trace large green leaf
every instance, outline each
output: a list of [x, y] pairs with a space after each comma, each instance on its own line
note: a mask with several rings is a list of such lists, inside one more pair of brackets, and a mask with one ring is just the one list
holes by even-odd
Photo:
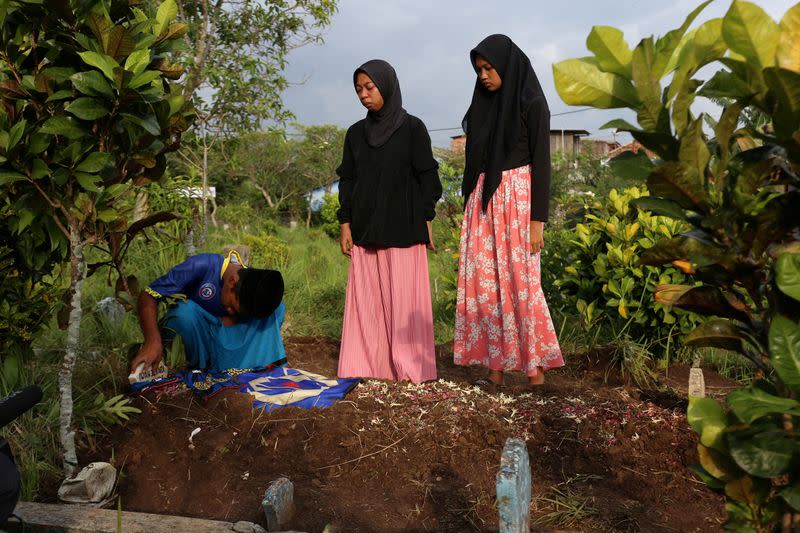
[[793, 464], [793, 456], [797, 445], [788, 437], [785, 430], [776, 428], [751, 435], [738, 436], [732, 433], [727, 436], [731, 457], [740, 468], [751, 475], [766, 478], [776, 477], [789, 472]]
[[[709, 198], [704, 188], [702, 176], [698, 175], [695, 167], [689, 167], [685, 162], [668, 161], [655, 168], [648, 177], [647, 186], [652, 196], [673, 200], [683, 207], [697, 211], [704, 211], [709, 206]], [[689, 152], [688, 148], [681, 149]]]
[[114, 158], [112, 154], [105, 152], [92, 152], [76, 167], [76, 171], [87, 173], [98, 173], [106, 167], [112, 165], [114, 161]]
[[800, 394], [800, 325], [783, 315], [777, 315], [772, 320], [769, 331], [769, 342], [770, 360], [775, 371], [785, 385], [793, 390], [796, 394]]
[[746, 311], [746, 305], [734, 295], [724, 292], [719, 288], [708, 285], [696, 286], [666, 284], [657, 286], [654, 295], [655, 301], [664, 305], [673, 306], [702, 315], [736, 319], [740, 321], [747, 321], [749, 317]]
[[641, 253], [639, 261], [641, 265], [648, 265], [659, 266], [676, 261], [689, 261], [696, 266], [701, 267], [716, 264], [726, 259], [725, 250], [720, 248], [713, 243], [692, 235], [682, 235], [669, 239], [663, 239]]
[[[691, 106], [695, 99], [697, 88], [701, 85], [701, 81], [690, 78], [686, 78], [682, 86], [680, 87], [672, 106], [672, 121], [678, 135], [692, 135], [691, 131], [687, 134], [686, 130], [692, 122], [693, 116], [691, 110]], [[697, 119], [702, 121], [703, 117]]]
[[715, 478], [724, 482], [728, 482], [741, 476], [741, 471], [726, 455], [699, 443], [697, 446], [698, 458], [703, 469]]
[[[666, 161], [671, 161], [678, 158], [679, 143], [670, 133], [661, 131], [652, 131], [634, 130], [630, 132], [634, 139], [650, 150], [654, 152], [661, 158]], [[669, 125], [668, 115], [664, 114], [667, 129]]]
[[60, 135], [72, 140], [84, 137], [87, 133], [73, 118], [62, 116], [54, 116], [49, 119], [40, 127], [39, 132], [54, 135]]
[[50, 175], [51, 174], [51, 170], [45, 162], [41, 158], [37, 158], [32, 161], [30, 175], [34, 180], [38, 180]]
[[687, 413], [687, 420], [696, 433], [700, 436], [701, 445], [721, 451], [725, 450], [722, 437], [727, 424], [727, 417], [723, 409], [717, 401], [709, 398], [695, 397], [690, 395]]
[[16, 233], [19, 235], [27, 228], [34, 219], [36, 215], [34, 211], [27, 209], [21, 209], [18, 213], [18, 220], [17, 229]]
[[755, 4], [741, 0], [734, 0], [731, 5], [723, 20], [722, 31], [723, 37], [731, 50], [740, 54], [756, 65], [759, 70], [774, 64], [780, 30], [778, 24], [761, 8]]
[[750, 476], [743, 476], [743, 477], [729, 482], [725, 485], [724, 490], [725, 493], [729, 498], [748, 506], [756, 504], [756, 496], [753, 484], [753, 478]]
[[96, 184], [101, 181], [99, 175], [80, 172], [76, 172], [74, 176], [80, 185], [82, 189], [88, 192], [99, 192], [103, 190]]
[[109, 109], [100, 101], [90, 97], [82, 97], [75, 100], [65, 107], [65, 110], [79, 118], [85, 120], [95, 120], [109, 114]]
[[7, 144], [6, 147], [6, 151], [9, 152], [15, 147], [22, 138], [24, 134], [27, 123], [26, 119], [20, 119], [17, 123], [13, 125], [9, 131]]
[[178, 22], [174, 22], [169, 24], [168, 28], [158, 35], [154, 42], [155, 46], [165, 41], [180, 38], [188, 32], [188, 26], [186, 23]]
[[757, 419], [772, 414], [789, 414], [795, 416], [800, 416], [800, 402], [789, 398], [782, 398], [768, 393], [758, 388], [751, 387], [737, 389], [727, 395], [726, 402], [739, 420], [746, 424], [751, 424]]
[[595, 54], [597, 65], [602, 71], [616, 74], [631, 79], [631, 62], [632, 52], [628, 44], [625, 40], [623, 32], [615, 28], [607, 26], [594, 26], [587, 38], [586, 44], [588, 49]]
[[152, 135], [156, 135], [160, 134], [160, 127], [156, 118], [154, 115], [146, 115], [141, 117], [126, 113], [121, 114], [124, 118], [124, 119], [140, 127]]
[[779, 492], [779, 496], [796, 512], [800, 512], [800, 480], [795, 480], [793, 484]]
[[656, 57], [652, 36], [641, 40], [634, 50], [631, 63], [632, 67], [632, 76], [635, 88], [641, 104], [637, 110], [637, 119], [643, 130], [669, 132], [668, 113], [661, 100], [661, 88], [660, 81], [661, 75], [655, 65]]
[[135, 75], [142, 73], [150, 63], [151, 59], [151, 51], [147, 48], [142, 50], [138, 50], [132, 53], [127, 59], [124, 66], [125, 70], [132, 72]]
[[693, 471], [707, 486], [713, 490], [719, 491], [724, 489], [725, 484], [711, 475], [699, 464], [696, 464], [689, 467], [689, 469]]
[[776, 276], [776, 281], [779, 288], [783, 293], [797, 300], [800, 300], [800, 253], [783, 253], [778, 258], [775, 266]]
[[126, 57], [133, 52], [136, 44], [133, 38], [125, 27], [121, 26], [115, 26], [109, 33], [108, 38], [105, 43], [104, 50], [105, 54], [113, 59], [117, 62]]
[[667, 95], [668, 102], [673, 100], [685, 82], [697, 69], [711, 61], [721, 58], [728, 48], [722, 37], [722, 18], [716, 18], [707, 21], [686, 36], [686, 41], [680, 50], [680, 54], [675, 61], [677, 69], [670, 84]]
[[35, 155], [39, 154], [44, 151], [49, 147], [52, 138], [48, 135], [40, 133], [36, 133], [29, 136], [27, 155]]
[[628, 80], [616, 74], [603, 72], [599, 69], [593, 58], [583, 58], [563, 61], [553, 65], [554, 81], [560, 97], [569, 105], [586, 105], [599, 108], [622, 108], [626, 107], [635, 108], [639, 105], [639, 100], [635, 90]]
[[632, 131], [640, 129], [631, 124], [623, 119], [613, 119], [600, 126], [600, 129], [616, 129], [622, 131]]
[[733, 99], [744, 99], [752, 95], [756, 92], [747, 82], [734, 73], [725, 70], [721, 70], [716, 72], [712, 78], [701, 87], [696, 95], [714, 99], [728, 98]]
[[87, 51], [78, 54], [85, 63], [91, 66], [98, 68], [109, 80], [113, 81], [115, 80], [114, 73], [114, 69], [119, 67], [119, 65], [113, 57], [95, 52]]
[[687, 128], [680, 142], [679, 157], [681, 161], [688, 169], [693, 182], [699, 186], [698, 190], [702, 190], [705, 196], [705, 191], [702, 184], [704, 183], [708, 164], [711, 157], [703, 132], [703, 123], [702, 119], [697, 119]]
[[15, 182], [27, 179], [25, 175], [21, 173], [13, 171], [0, 170], [0, 186]]
[[75, 88], [83, 94], [93, 96], [104, 96], [113, 97], [113, 91], [111, 85], [106, 81], [101, 73], [97, 71], [88, 71], [74, 74], [70, 78]]
[[778, 44], [776, 51], [776, 62], [779, 67], [799, 73], [800, 73], [800, 3], [797, 3], [785, 13], [780, 23], [780, 34]]
[[684, 341], [685, 346], [711, 347], [715, 347], [738, 352], [743, 352], [743, 344], [747, 339], [737, 326], [729, 320], [720, 318], [708, 320], [698, 326], [688, 334]]
[[[739, 123], [740, 116], [745, 106], [742, 102], [737, 101], [723, 110], [720, 119], [715, 128], [716, 137], [719, 153], [714, 172], [715, 176], [722, 176], [727, 166], [731, 153], [732, 136]], [[717, 180], [716, 184], [718, 189], [722, 188], [725, 182], [724, 180]]]
[[691, 12], [686, 18], [680, 27], [667, 33], [664, 37], [658, 39], [655, 44], [654, 49], [654, 60], [653, 65], [654, 73], [659, 79], [666, 74], [668, 65], [675, 63], [673, 59], [675, 52], [688, 28], [699, 14], [712, 0], [706, 0]]
[[146, 70], [136, 75], [128, 82], [127, 87], [131, 89], [137, 89], [142, 86], [150, 83], [156, 80], [161, 78], [162, 73], [159, 71], [150, 70]]
[[176, 2], [173, 0], [164, 0], [159, 7], [156, 14], [156, 19], [153, 31], [154, 35], [158, 36], [165, 30], [168, 28], [170, 22], [174, 19], [178, 12], [178, 8]]
[[630, 180], [643, 182], [655, 167], [645, 151], [640, 149], [637, 153], [629, 152], [623, 152], [608, 162], [614, 175]]
[[789, 139], [800, 127], [800, 73], [795, 72], [777, 67], [771, 67], [764, 70], [764, 76], [771, 93], [775, 98], [776, 105], [772, 114], [774, 128], [777, 135], [782, 138]]
[[682, 220], [686, 221], [688, 219], [686, 211], [680, 205], [673, 201], [659, 198], [645, 197], [641, 197], [631, 201], [630, 204], [641, 210], [648, 211], [656, 215], [669, 217], [678, 220]]

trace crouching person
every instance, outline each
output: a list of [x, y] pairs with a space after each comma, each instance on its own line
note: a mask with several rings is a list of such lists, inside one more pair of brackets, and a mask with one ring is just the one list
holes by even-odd
[[[139, 320], [145, 341], [130, 364], [133, 373], [142, 362], [144, 371], [157, 366], [163, 356], [164, 345], [177, 335], [181, 337], [186, 353], [187, 363], [190, 368], [218, 371], [284, 364], [286, 360], [280, 329], [286, 311], [282, 300], [284, 286], [281, 274], [274, 270], [247, 268], [236, 250], [224, 256], [217, 254], [199, 254], [174, 267], [165, 275], [157, 279], [140, 294], [138, 301]], [[158, 320], [158, 301], [166, 296], [183, 295], [186, 299], [169, 308], [160, 324]]]

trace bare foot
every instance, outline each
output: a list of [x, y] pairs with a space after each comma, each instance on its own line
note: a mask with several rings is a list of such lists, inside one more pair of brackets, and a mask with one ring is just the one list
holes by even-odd
[[545, 377], [544, 372], [542, 367], [537, 367], [537, 374], [533, 376], [529, 376], [529, 385], [536, 386], [543, 385], [545, 381]]

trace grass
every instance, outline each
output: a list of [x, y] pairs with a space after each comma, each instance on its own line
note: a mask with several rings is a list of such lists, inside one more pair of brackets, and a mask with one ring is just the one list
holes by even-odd
[[534, 497], [532, 504], [534, 508], [543, 510], [533, 521], [534, 523], [556, 527], [570, 527], [583, 523], [597, 514], [597, 510], [592, 506], [593, 498], [581, 495], [572, 485], [572, 484], [594, 476], [576, 476], [554, 486], [543, 496]]

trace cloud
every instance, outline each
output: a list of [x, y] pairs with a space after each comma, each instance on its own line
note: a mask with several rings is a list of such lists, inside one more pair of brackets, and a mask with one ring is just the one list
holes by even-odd
[[[530, 56], [554, 115], [553, 128], [586, 129], [598, 137], [610, 138], [612, 133], [599, 130], [599, 126], [613, 118], [636, 119], [619, 110], [592, 110], [564, 115], [556, 114], [576, 110], [565, 105], [556, 93], [552, 77], [552, 63], [569, 58], [588, 55], [585, 43], [592, 25], [610, 25], [623, 30], [630, 45], [635, 45], [644, 35], [662, 35], [681, 24], [688, 13], [698, 5], [698, 0], [619, 0], [612, 4], [583, 0], [548, 1], [504, 0], [489, 2], [474, 0], [396, 0], [376, 2], [341, 0], [331, 27], [325, 32], [325, 44], [304, 47], [290, 53], [287, 75], [291, 81], [304, 83], [291, 86], [285, 93], [285, 102], [303, 124], [330, 123], [345, 127], [365, 116], [351, 85], [352, 72], [361, 62], [378, 57], [386, 59], [395, 66], [401, 83], [405, 108], [421, 118], [430, 129], [458, 127], [469, 103], [474, 82], [474, 73], [469, 65], [468, 51], [490, 33], [506, 33]], [[759, 0], [759, 5], [777, 21], [794, 3], [790, 0]], [[695, 23], [725, 14], [731, 3], [717, 1], [710, 4]], [[445, 145], [457, 130], [431, 133], [434, 144]]]

